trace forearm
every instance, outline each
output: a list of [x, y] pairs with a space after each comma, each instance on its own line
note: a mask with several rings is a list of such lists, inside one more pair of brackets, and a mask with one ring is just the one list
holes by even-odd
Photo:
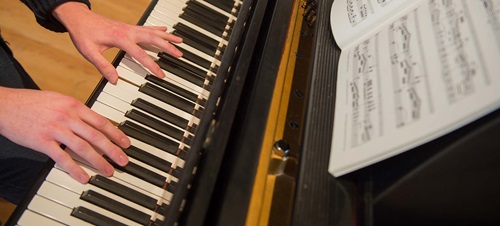
[[90, 10], [90, 4], [89, 0], [20, 0], [25, 4], [32, 10], [35, 15], [37, 22], [44, 27], [50, 30], [58, 32], [65, 32], [67, 31], [64, 25], [57, 20], [52, 14], [56, 8], [64, 3], [69, 2], [77, 2], [84, 3]]

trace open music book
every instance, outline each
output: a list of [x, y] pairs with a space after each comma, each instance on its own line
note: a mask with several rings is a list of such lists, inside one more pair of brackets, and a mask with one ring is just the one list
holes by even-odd
[[338, 73], [334, 127], [329, 172], [335, 176], [339, 176], [388, 158], [448, 133], [493, 111], [500, 107], [500, 2], [494, 0], [335, 0], [331, 12], [331, 25], [335, 40], [342, 50], [338, 67]]

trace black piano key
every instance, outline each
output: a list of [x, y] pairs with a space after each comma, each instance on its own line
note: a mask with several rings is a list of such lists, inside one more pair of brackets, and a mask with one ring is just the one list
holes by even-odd
[[186, 138], [190, 140], [193, 140], [194, 138], [194, 136], [190, 135], [189, 134]]
[[222, 27], [222, 25], [207, 19], [200, 18], [201, 16], [197, 13], [192, 11], [194, 10], [191, 9], [186, 9], [179, 17], [193, 24], [195, 24], [209, 32], [219, 37], [222, 37], [223, 33], [225, 30], [225, 23]]
[[92, 190], [87, 190], [82, 193], [80, 197], [81, 199], [108, 210], [129, 219], [134, 221], [142, 225], [146, 225], [150, 223], [151, 216], [126, 205], [103, 195], [96, 192]]
[[162, 221], [158, 219], [157, 219], [149, 226], [160, 226], [164, 225], [164, 221]]
[[217, 74], [219, 66], [215, 65], [213, 66], [215, 67], [211, 67], [209, 70], [215, 74]]
[[158, 117], [162, 119], [180, 127], [180, 128], [184, 128], [188, 127], [188, 120], [187, 120], [157, 106], [145, 100], [139, 98], [133, 101], [132, 101], [131, 105], [145, 111]]
[[167, 186], [166, 190], [172, 193], [174, 193], [177, 186], [177, 182], [173, 181], [170, 181], [168, 185]]
[[191, 0], [187, 2], [187, 6], [185, 9], [186, 11], [189, 10], [195, 13], [200, 16], [199, 17], [200, 19], [204, 18], [213, 22], [217, 25], [223, 28], [226, 26], [229, 20], [229, 17], [218, 12], [210, 8], [209, 8], [197, 1], [196, 1]]
[[220, 57], [221, 56], [219, 60], [222, 60], [222, 58], [221, 58], [225, 51], [227, 46], [223, 45], [225, 46], [223, 46], [219, 49], [220, 53]]
[[203, 87], [205, 80], [204, 78], [195, 75], [187, 71], [168, 61], [161, 58], [155, 62], [161, 67], [159, 68], [161, 68], [174, 74], [200, 87]]
[[186, 148], [182, 150], [181, 150], [177, 156], [180, 158], [185, 160], [187, 156], [187, 152]]
[[207, 36], [208, 35], [203, 34], [200, 32], [182, 23], [178, 23], [173, 26], [173, 28], [188, 36], [193, 37], [201, 42], [208, 47], [210, 47], [215, 50], [218, 46], [219, 45], [219, 41]]
[[234, 6], [234, 1], [230, 0], [204, 0], [207, 2], [221, 9], [222, 10], [227, 12], [230, 13]]
[[93, 175], [90, 180], [89, 183], [95, 186], [110, 192], [140, 205], [146, 208], [153, 210], [157, 207], [157, 200], [141, 193], [126, 186], [109, 179], [103, 176], [99, 175]]
[[172, 33], [183, 38], [183, 42], [188, 45], [194, 48], [211, 56], [215, 55], [219, 42], [197, 31], [196, 31], [181, 23], [176, 24], [172, 27], [176, 30], [172, 32]]
[[177, 155], [179, 144], [158, 134], [157, 134], [146, 129], [141, 126], [129, 121], [126, 121], [119, 124], [117, 127], [127, 135], [155, 147], [172, 154]]
[[169, 209], [169, 205], [168, 205], [164, 203], [158, 208], [157, 212], [162, 215], [165, 216], [167, 216], [167, 213]]
[[94, 225], [105, 225], [122, 226], [126, 226], [126, 224], [124, 224], [115, 220], [93, 211], [81, 206], [74, 208], [73, 209], [70, 215]]
[[[183, 55], [182, 57], [204, 68], [209, 69], [211, 66], [211, 62], [185, 49], [179, 46], [176, 46], [177, 49], [183, 53]], [[167, 53], [162, 52], [158, 53], [162, 55], [166, 54]]]
[[[206, 71], [186, 62], [183, 61], [177, 58], [173, 57], [169, 55], [162, 55], [159, 60], [162, 60], [172, 65], [173, 68], [179, 68], [184, 70], [192, 76], [194, 76], [200, 78], [204, 80], [207, 75]], [[176, 74], [177, 76], [177, 73], [173, 73]]]
[[205, 99], [199, 99], [197, 102], [200, 106], [205, 107], [206, 106], [206, 102], [209, 100]]
[[126, 117], [137, 121], [142, 124], [150, 127], [162, 133], [180, 141], [182, 140], [184, 133], [184, 132], [163, 122], [135, 109], [131, 109], [125, 113]]
[[199, 118], [201, 118], [203, 111], [201, 110], [194, 110], [192, 114], [196, 117]]
[[145, 78], [146, 80], [151, 82], [155, 84], [173, 92], [181, 96], [194, 102], [196, 102], [198, 98], [199, 97], [195, 94], [175, 85], [163, 79], [161, 79], [156, 76], [154, 76], [150, 74], [147, 74]]
[[177, 178], [180, 178], [181, 175], [183, 170], [182, 168], [176, 167], [177, 168], [173, 169], [172, 170], [170, 173], [171, 175]]
[[125, 166], [121, 166], [117, 164], [106, 156], [104, 156], [107, 161], [111, 164], [117, 169], [127, 173], [143, 180], [162, 188], [166, 181], [166, 177], [163, 176], [144, 168], [132, 162], [130, 162]]
[[144, 83], [139, 89], [139, 91], [157, 99], [173, 106], [188, 113], [193, 113], [195, 105], [195, 103], [189, 101], [183, 98], [168, 92], [165, 90], [157, 86], [150, 83]]
[[167, 173], [170, 171], [172, 165], [173, 164], [163, 159], [151, 154], [148, 152], [144, 151], [141, 149], [134, 146], [130, 146], [129, 148], [124, 149], [124, 151], [127, 155], [147, 164], [158, 169]]
[[192, 139], [185, 137], [184, 137], [182, 141], [182, 143], [186, 144], [187, 145], [191, 146]]

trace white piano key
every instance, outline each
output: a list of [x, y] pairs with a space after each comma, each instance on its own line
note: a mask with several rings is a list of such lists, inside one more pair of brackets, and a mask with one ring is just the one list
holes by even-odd
[[108, 107], [110, 106], [105, 105], [98, 101], [94, 102], [92, 107], [91, 109], [95, 112], [107, 118], [116, 123], [120, 123], [126, 120], [126, 119], [122, 112], [115, 109]]
[[[125, 55], [120, 64], [117, 68], [119, 76], [127, 80], [132, 82], [138, 86], [143, 84], [147, 82], [144, 78], [150, 73], [143, 68], [140, 64], [129, 56]], [[209, 94], [209, 92], [201, 87], [190, 82], [180, 77], [165, 70], [163, 70], [166, 76], [164, 80], [184, 89], [192, 92], [197, 95], [202, 95], [206, 98]]]
[[[187, 147], [189, 148], [189, 145], [187, 145], [176, 139], [151, 128], [139, 122], [129, 118], [126, 118], [123, 113], [115, 108], [108, 106], [117, 102], [113, 102], [103, 103], [99, 101], [98, 101], [93, 103], [93, 105], [91, 109], [97, 113], [102, 115], [111, 120], [118, 123], [124, 122], [126, 120], [133, 122], [137, 124], [141, 125], [150, 131], [163, 137], [166, 139], [173, 141], [178, 144], [180, 149], [184, 149], [182, 148]], [[132, 108], [127, 108], [130, 109]]]
[[128, 225], [138, 225], [137, 223], [119, 215], [100, 207], [90, 203], [84, 200], [80, 199], [80, 194], [75, 193], [71, 191], [49, 182], [47, 182], [42, 184], [37, 193], [37, 195], [58, 203], [72, 209], [76, 207], [81, 206], [85, 207], [103, 215], [122, 223]]
[[161, 21], [166, 25], [173, 27], [171, 28], [173, 29], [174, 25], [178, 23], [181, 23], [194, 30], [206, 36], [207, 37], [212, 39], [223, 45], [227, 45], [228, 44], [227, 40], [224, 39], [208, 31], [201, 27], [183, 19], [179, 17], [173, 16], [177, 14], [173, 13], [171, 8], [167, 8], [159, 7], [159, 5], [158, 4], [152, 12], [151, 11], [150, 17], [152, 17], [156, 18]]
[[172, 181], [178, 182], [178, 178], [175, 177], [167, 173], [149, 165], [140, 161], [136, 160], [132, 158], [129, 158], [131, 162], [153, 172], [166, 178], [166, 180], [169, 184], [171, 180]]
[[[165, 1], [160, 1], [155, 5], [155, 9], [163, 9], [165, 13], [168, 12], [174, 16], [178, 17], [182, 12], [184, 12], [185, 7], [187, 7], [187, 2], [189, 1], [183, 0], [171, 0], [173, 1], [163, 2]], [[198, 0], [197, 2], [201, 3], [205, 8], [214, 10], [215, 11], [222, 15], [228, 17], [228, 20], [235, 20], [238, 18], [229, 13], [207, 2]]]
[[[165, 92], [170, 94], [168, 95], [175, 96], [178, 98], [184, 99], [185, 101], [190, 102], [194, 104], [196, 104], [195, 102], [179, 94], [174, 91], [167, 89], [164, 88], [158, 85], [153, 82], [151, 82], [146, 80], [145, 79], [143, 83], [138, 85], [139, 86], [144, 85], [142, 84], [148, 83], [152, 84], [164, 90]], [[170, 73], [166, 73], [168, 74], [166, 75], [170, 77], [171, 74]], [[200, 93], [192, 93], [197, 95]], [[207, 84], [208, 84], [208, 81], [205, 80]], [[137, 84], [132, 84], [135, 85], [137, 86]], [[173, 75], [176, 77], [178, 76]]]
[[[35, 195], [29, 204], [28, 209], [34, 212], [66, 225], [88, 226], [92, 225], [80, 219], [74, 217], [70, 215], [73, 208], [68, 207], [41, 196]], [[37, 225], [42, 225], [40, 224], [34, 224]]]
[[134, 209], [142, 212], [152, 216], [152, 221], [156, 220], [158, 213], [137, 204], [119, 196], [100, 188], [95, 186], [88, 183], [86, 184], [82, 184], [76, 181], [77, 180], [72, 180], [70, 176], [64, 172], [58, 169], [52, 169], [46, 179], [45, 183], [50, 182], [53, 184], [71, 191], [79, 195], [83, 192], [87, 190], [92, 190], [97, 192], [107, 197], [124, 204]]
[[[103, 112], [105, 117], [112, 120], [117, 123], [123, 122], [128, 119], [125, 115], [126, 111], [133, 109], [142, 112], [150, 117], [160, 121], [179, 130], [180, 131], [184, 131], [184, 136], [186, 137], [193, 134], [180, 127], [146, 112], [131, 105], [105, 92], [101, 92], [97, 98], [97, 100], [94, 104], [91, 109], [100, 109], [99, 112]], [[108, 109], [103, 106], [93, 106], [97, 104], [101, 105], [103, 104], [110, 108], [110, 112], [107, 112]]]
[[176, 157], [176, 156], [164, 151], [138, 140], [134, 138], [129, 138], [131, 142], [132, 145], [145, 151], [169, 162], [172, 163], [172, 167], [170, 167], [175, 169], [175, 168], [179, 167], [183, 168], [185, 163], [185, 161], [180, 158]]
[[120, 79], [119, 78], [116, 85], [109, 83], [107, 83], [104, 88], [103, 91], [116, 97], [128, 103], [130, 103], [137, 98], [141, 98], [178, 116], [196, 124], [199, 124], [199, 119], [194, 116], [175, 107], [170, 105], [163, 102], [138, 91], [139, 88]]
[[[205, 1], [201, 0], [198, 0], [196, 1], [202, 4], [208, 8], [212, 9], [217, 12], [228, 17], [233, 20], [236, 20], [236, 17], [233, 15]], [[177, 6], [184, 4], [186, 7], [188, 0], [173, 0], [172, 2], [179, 2], [172, 4], [172, 5]], [[171, 6], [171, 5], [171, 1], [158, 1], [158, 5], [161, 5], [167, 7]]]
[[[46, 179], [46, 181], [48, 181], [63, 187], [68, 187], [67, 189], [71, 189], [69, 187], [73, 187], [75, 183], [80, 185], [80, 183], [75, 180], [74, 180], [64, 171], [59, 168], [55, 167], [54, 167], [48, 175]], [[157, 200], [157, 204], [160, 205], [164, 203], [166, 204], [170, 203], [166, 200], [160, 197], [136, 188], [133, 186], [126, 186], [129, 188], [154, 199]], [[108, 178], [108, 179], [120, 184], [124, 185], [124, 184], [111, 177]], [[94, 187], [96, 186], [90, 185]], [[89, 185], [91, 184], [86, 184]]]
[[[68, 225], [53, 220], [49, 218], [36, 213], [29, 210], [26, 210], [22, 215], [17, 223], [18, 225], [23, 226], [44, 225], [57, 226], [61, 226]], [[86, 223], [82, 222], [82, 225]]]
[[[205, 53], [191, 46], [184, 43], [180, 43], [182, 44], [175, 44], [186, 50], [203, 58], [203, 59], [207, 60], [211, 62], [215, 62], [216, 61], [215, 56], [212, 56]], [[167, 27], [167, 32], [173, 32], [175, 29], [170, 25], [159, 19], [155, 17], [148, 17], [144, 23], [145, 26], [162, 26]]]
[[[120, 64], [118, 68], [120, 68], [118, 73], [120, 77], [124, 78], [124, 79], [132, 82], [136, 85], [139, 86], [147, 82], [144, 78], [147, 75], [151, 73], [146, 72], [140, 64], [129, 56], [125, 55]], [[186, 80], [180, 77], [165, 70], [163, 70], [166, 76], [164, 80], [184, 89], [189, 91], [196, 95], [205, 99], [208, 99], [210, 92], [205, 89]], [[123, 68], [126, 69], [128, 70], [123, 70]]]
[[[210, 62], [216, 62], [217, 65], [220, 65], [219, 61], [214, 58], [216, 56], [211, 56], [189, 45], [184, 43], [179, 43], [181, 44], [174, 44], [192, 53], [197, 55]], [[163, 26], [167, 27], [168, 32], [174, 31], [175, 29], [170, 25], [168, 25], [158, 19], [154, 17], [149, 17], [146, 21], [144, 25], [149, 26]]]
[[[208, 69], [201, 66], [182, 57], [180, 58], [178, 58], [178, 60], [197, 68], [203, 71], [207, 74], [211, 76], [215, 76], [215, 73], [212, 72], [208, 70]], [[156, 60], [160, 59], [160, 57], [158, 57], [158, 51], [156, 50], [144, 49], [146, 53]], [[127, 57], [130, 58], [131, 58], [129, 54]]]
[[[70, 215], [74, 205], [82, 206], [129, 225], [137, 225], [136, 223], [116, 214], [79, 199], [79, 195], [82, 191], [90, 188], [93, 190], [153, 216], [155, 213], [127, 200], [90, 184], [83, 185], [75, 181], [65, 172], [57, 164], [49, 174], [41, 188], [31, 201], [27, 209], [19, 220], [18, 225], [91, 225]], [[226, 40], [211, 33], [199, 26], [186, 21], [178, 16], [186, 5], [187, 0], [159, 0], [153, 15], [149, 15], [146, 25], [152, 25], [167, 26], [171, 32], [173, 24], [180, 22], [226, 45]], [[158, 204], [169, 203], [172, 197], [172, 193], [126, 173], [116, 170], [113, 176], [109, 179], [129, 187], [139, 192], [159, 200]], [[139, 86], [145, 82], [144, 76], [151, 73], [127, 55], [117, 68], [121, 78]], [[98, 101], [97, 105], [109, 106], [100, 100], [110, 97], [121, 100], [115, 105], [122, 109], [130, 103], [126, 101], [139, 96], [127, 96], [125, 101], [118, 96], [129, 91], [134, 86], [124, 81], [120, 81], [116, 89], [108, 88], [99, 95], [107, 96]], [[183, 167], [185, 162], [176, 156], [132, 138], [131, 139], [132, 145], [172, 163], [172, 168]], [[210, 93], [206, 90], [164, 70], [167, 75], [166, 80], [197, 95], [207, 99]], [[209, 61], [216, 65], [220, 65], [220, 61], [184, 43], [179, 46]], [[131, 162], [164, 176], [169, 180], [178, 181], [178, 179], [132, 158]], [[236, 17], [203, 0], [196, 0], [202, 4], [230, 18], [229, 20], [236, 20]], [[172, 106], [166, 108], [164, 102], [143, 98], [160, 107], [164, 107], [175, 114], [181, 113]], [[80, 158], [76, 159], [81, 162], [82, 168], [92, 176], [97, 174], [96, 170], [89, 166]], [[180, 116], [190, 121], [190, 125], [199, 123], [199, 119], [189, 114], [184, 114]], [[210, 73], [208, 70], [184, 58], [179, 59], [183, 61]], [[147, 51], [151, 58], [157, 60], [156, 53]], [[111, 90], [119, 91], [120, 95], [113, 92], [107, 93]], [[235, 0], [235, 5], [241, 4], [240, 0]], [[156, 17], [166, 20], [161, 22]], [[116, 114], [112, 118], [118, 119]], [[64, 203], [71, 206], [60, 205]], [[52, 200], [45, 198], [44, 196], [51, 198]]]
[[[171, 201], [173, 194], [159, 187], [141, 179], [124, 172], [115, 169], [114, 174], [111, 178], [115, 178], [119, 180], [123, 184], [128, 184], [129, 186], [133, 186], [147, 192], [164, 199], [169, 202]], [[81, 168], [85, 171], [91, 176], [98, 174], [98, 172], [90, 166], [89, 166], [87, 162], [83, 160], [78, 156], [74, 156], [74, 159], [81, 163]], [[59, 169], [64, 170], [58, 165], [56, 165]]]

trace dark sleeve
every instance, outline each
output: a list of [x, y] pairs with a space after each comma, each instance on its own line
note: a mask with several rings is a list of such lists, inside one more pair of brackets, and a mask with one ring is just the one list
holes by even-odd
[[66, 28], [56, 19], [52, 15], [52, 11], [59, 5], [66, 2], [73, 1], [85, 3], [90, 9], [90, 5], [91, 7], [89, 0], [20, 0], [25, 4], [32, 10], [35, 15], [37, 22], [42, 26], [50, 30], [57, 32], [67, 32]]

